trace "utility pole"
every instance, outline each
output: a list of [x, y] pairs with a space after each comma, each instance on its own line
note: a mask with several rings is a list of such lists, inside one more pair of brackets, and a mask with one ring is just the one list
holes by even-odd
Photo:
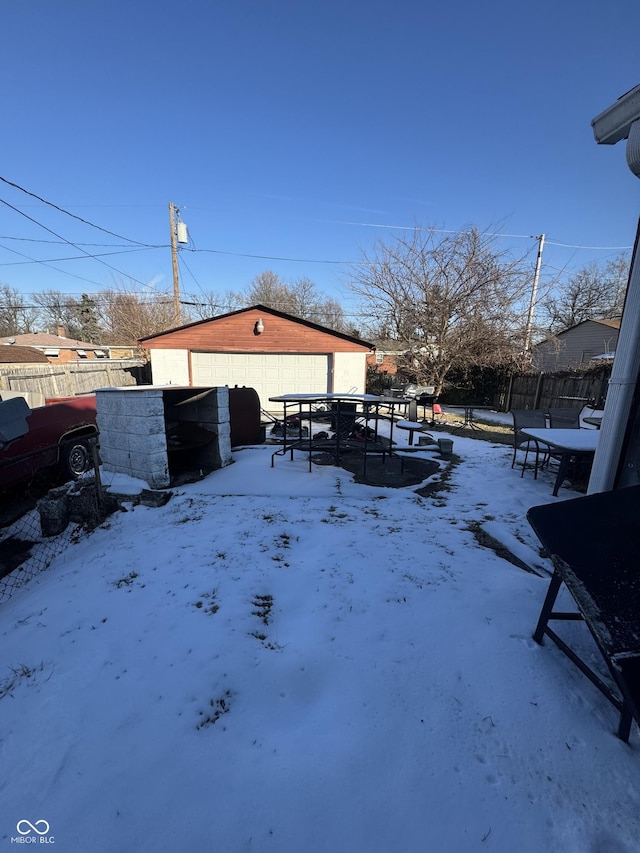
[[170, 232], [173, 276], [174, 308], [174, 326], [180, 326], [180, 291], [177, 248], [177, 236], [175, 218], [176, 207], [173, 203], [169, 203]]
[[530, 302], [526, 326], [525, 334], [524, 349], [526, 353], [530, 350], [532, 330], [536, 299], [540, 273], [542, 257], [545, 239], [545, 234], [535, 237], [538, 241], [538, 251], [535, 269]]

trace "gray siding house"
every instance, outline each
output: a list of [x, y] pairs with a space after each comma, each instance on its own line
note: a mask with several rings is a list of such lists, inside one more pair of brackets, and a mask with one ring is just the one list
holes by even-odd
[[590, 364], [595, 364], [608, 357], [612, 359], [616, 349], [621, 319], [602, 319], [600, 320], [586, 320], [533, 347], [532, 352], [533, 365], [536, 370], [550, 372], [571, 369]]

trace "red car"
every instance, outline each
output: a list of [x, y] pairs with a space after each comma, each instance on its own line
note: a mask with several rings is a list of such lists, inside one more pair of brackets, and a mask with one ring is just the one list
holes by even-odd
[[96, 423], [96, 395], [88, 395], [47, 401], [47, 405], [31, 409], [26, 418], [28, 432], [12, 441], [0, 449], [0, 490], [27, 479], [42, 469], [59, 468], [67, 479], [74, 479], [94, 467], [90, 440], [96, 438], [98, 434]]

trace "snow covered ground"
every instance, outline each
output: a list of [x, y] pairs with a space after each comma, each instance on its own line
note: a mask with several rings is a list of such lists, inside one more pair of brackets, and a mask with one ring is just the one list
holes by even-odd
[[[510, 468], [511, 448], [453, 435], [458, 462], [443, 489], [423, 498], [412, 487], [398, 490], [359, 485], [342, 469], [279, 458], [271, 469], [271, 447], [237, 450], [234, 465], [177, 490], [164, 508], [129, 507], [69, 549], [0, 608], [2, 660], [0, 667], [0, 850], [10, 850], [16, 838], [52, 838], [59, 852], [224, 851], [228, 853], [474, 853], [631, 853], [640, 849], [640, 739], [635, 726], [629, 746], [616, 739], [617, 712], [550, 642], [540, 648], [531, 638], [549, 580], [522, 570], [476, 539], [482, 530], [542, 574], [550, 569], [524, 516], [529, 506], [552, 501], [553, 473], [543, 472], [537, 481]], [[567, 625], [571, 638], [589, 660], [600, 663], [582, 624]], [[564, 487], [558, 500], [576, 495]]]

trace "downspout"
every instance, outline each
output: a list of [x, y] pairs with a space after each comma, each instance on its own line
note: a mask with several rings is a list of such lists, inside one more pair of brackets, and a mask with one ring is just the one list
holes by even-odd
[[640, 261], [638, 249], [640, 238], [640, 224], [639, 220], [635, 241], [619, 336], [603, 416], [599, 441], [588, 486], [588, 493], [608, 491], [614, 488], [634, 394], [640, 371]]

